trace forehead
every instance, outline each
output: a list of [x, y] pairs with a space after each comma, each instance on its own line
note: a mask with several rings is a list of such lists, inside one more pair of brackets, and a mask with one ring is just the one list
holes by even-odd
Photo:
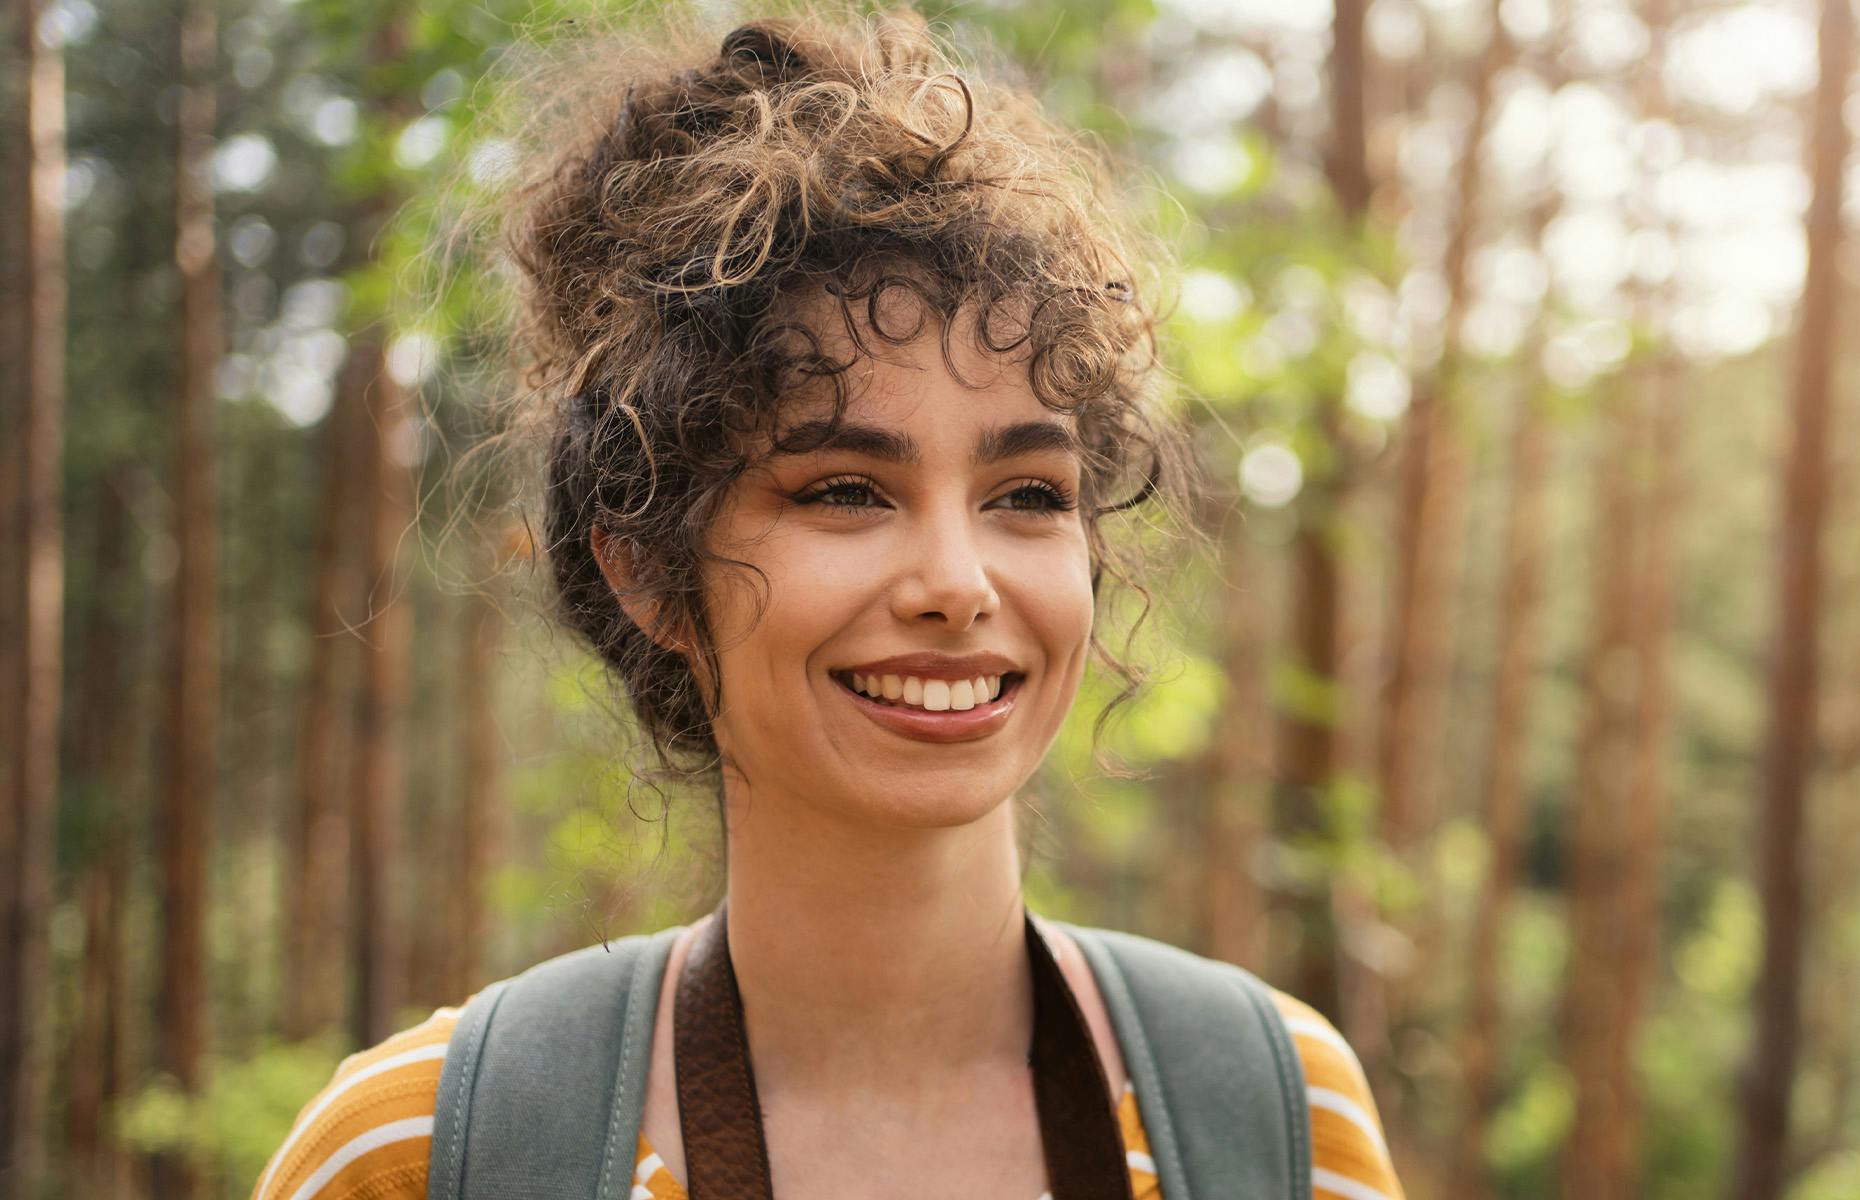
[[[864, 298], [845, 303], [821, 289], [795, 299], [790, 320], [808, 329], [821, 356], [832, 364], [848, 364], [838, 377], [845, 404], [841, 419], [951, 433], [974, 426], [1041, 420], [1070, 424], [1071, 418], [1042, 404], [1033, 390], [1028, 369], [1029, 351], [1025, 345], [999, 352], [977, 344], [978, 311], [967, 304], [948, 323], [908, 288], [891, 286], [875, 298], [876, 329]], [[833, 418], [837, 395], [832, 378], [803, 375], [785, 395], [777, 423], [780, 430]], [[997, 315], [991, 331], [995, 341], [1013, 341], [1018, 332]], [[895, 337], [914, 335], [900, 345], [879, 332]]]

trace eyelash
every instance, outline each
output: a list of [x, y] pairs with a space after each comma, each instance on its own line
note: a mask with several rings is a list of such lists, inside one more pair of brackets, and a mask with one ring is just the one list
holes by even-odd
[[[838, 503], [829, 498], [835, 494], [849, 488], [863, 489], [868, 493], [877, 491], [871, 480], [856, 476], [842, 476], [824, 480], [792, 498], [795, 503], [805, 505], [818, 504], [846, 515], [856, 514], [877, 505]], [[1074, 510], [1077, 500], [1066, 488], [1045, 480], [1029, 479], [1005, 495], [1009, 497], [1031, 492], [1041, 496], [1044, 508], [1013, 508], [1009, 510], [1039, 517], [1049, 517]]]

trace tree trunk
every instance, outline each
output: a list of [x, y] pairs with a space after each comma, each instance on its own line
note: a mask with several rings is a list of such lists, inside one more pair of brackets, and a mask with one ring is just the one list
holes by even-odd
[[[181, 87], [177, 119], [176, 224], [175, 260], [181, 279], [181, 377], [177, 402], [173, 488], [178, 556], [174, 603], [174, 662], [169, 681], [168, 763], [159, 806], [163, 925], [157, 1064], [191, 1095], [203, 1087], [207, 985], [205, 953], [206, 890], [217, 767], [215, 748], [218, 716], [217, 507], [215, 477], [215, 369], [221, 349], [220, 284], [208, 166], [214, 144], [217, 37], [214, 7], [196, 1], [184, 4], [179, 20]], [[167, 1198], [199, 1194], [197, 1171], [176, 1156], [164, 1156], [156, 1162], [155, 1192]]]
[[14, 1194], [29, 1195], [42, 1185], [50, 1023], [46, 1006], [54, 838], [53, 818], [58, 782], [64, 586], [62, 499], [64, 420], [66, 283], [63, 234], [64, 76], [61, 52], [38, 36], [45, 4], [29, 0], [15, 14], [24, 103], [13, 110], [22, 120], [14, 138], [24, 155], [19, 236], [23, 287], [14, 300], [23, 404], [17, 449], [17, 574], [11, 577], [15, 676], [9, 700], [15, 758], [4, 816], [5, 870], [5, 1028], [0, 1031], [0, 1178]]
[[1791, 447], [1783, 468], [1777, 620], [1769, 677], [1769, 723], [1758, 811], [1764, 954], [1755, 992], [1755, 1034], [1742, 1081], [1737, 1165], [1730, 1194], [1744, 1200], [1764, 1200], [1781, 1195], [1790, 1134], [1790, 1102], [1798, 1049], [1804, 912], [1802, 876], [1804, 799], [1815, 752], [1822, 545], [1827, 497], [1839, 253], [1842, 237], [1841, 190], [1850, 137], [1842, 114], [1855, 51], [1854, 15], [1849, 0], [1823, 0], [1819, 37], [1819, 68], [1809, 166], [1814, 188], [1806, 220], [1807, 268], [1800, 308]]
[[[408, 960], [403, 897], [399, 894], [401, 834], [406, 809], [405, 714], [411, 678], [411, 618], [400, 554], [402, 541], [413, 535], [414, 470], [412, 461], [408, 396], [387, 370], [386, 343], [391, 331], [384, 316], [375, 313], [351, 339], [351, 358], [361, 382], [362, 453], [358, 457], [360, 494], [356, 524], [363, 536], [362, 582], [367, 598], [358, 624], [363, 638], [355, 720], [349, 820], [352, 880], [351, 949], [354, 960], [352, 1034], [363, 1045], [373, 1045], [393, 1032], [397, 1010], [406, 995]], [[375, 64], [397, 63], [405, 54], [405, 25], [411, 11], [395, 3], [380, 13], [368, 55]], [[398, 198], [386, 184], [363, 202], [355, 223], [356, 244], [372, 246], [397, 206]], [[412, 119], [407, 96], [390, 92], [373, 98], [387, 117], [397, 122]]]
[[449, 970], [448, 990], [455, 1002], [483, 983], [492, 931], [487, 905], [488, 882], [501, 857], [504, 799], [502, 783], [502, 745], [497, 719], [497, 667], [503, 632], [503, 616], [495, 595], [475, 590], [467, 598], [463, 614], [459, 667], [461, 800], [456, 927]]
[[1455, 1143], [1451, 1196], [1480, 1200], [1489, 1193], [1482, 1159], [1488, 1123], [1499, 1101], [1499, 1076], [1503, 1061], [1501, 962], [1502, 943], [1522, 855], [1525, 827], [1524, 763], [1531, 683], [1538, 663], [1537, 626], [1545, 536], [1543, 487], [1548, 438], [1537, 392], [1542, 383], [1534, 372], [1517, 408], [1509, 453], [1515, 470], [1506, 516], [1506, 551], [1501, 588], [1500, 631], [1493, 701], [1493, 718], [1483, 786], [1483, 816], [1490, 857], [1475, 917], [1470, 949], [1468, 1017], [1461, 1047], [1463, 1115]]
[[1220, 653], [1226, 688], [1202, 763], [1202, 873], [1199, 899], [1208, 954], [1253, 969], [1265, 968], [1265, 898], [1257, 878], [1256, 858], [1265, 842], [1272, 752], [1271, 740], [1266, 734], [1269, 710], [1264, 689], [1266, 594], [1250, 548], [1245, 516], [1237, 500], [1224, 504], [1225, 524], [1220, 563], [1222, 582]]
[[1636, 550], [1632, 476], [1639, 439], [1640, 413], [1632, 393], [1632, 379], [1622, 379], [1598, 425], [1591, 643], [1583, 668], [1585, 715], [1579, 738], [1577, 782], [1568, 855], [1569, 955], [1563, 1016], [1563, 1042], [1576, 1093], [1575, 1123], [1563, 1155], [1563, 1194], [1571, 1200], [1590, 1200], [1613, 1193], [1606, 1145], [1615, 1115], [1609, 1025], [1614, 1015], [1612, 981], [1620, 963], [1619, 912], [1622, 843], [1620, 811], [1626, 801], [1635, 690], [1633, 566]]
[[[1405, 453], [1398, 504], [1396, 590], [1390, 627], [1394, 651], [1383, 701], [1378, 760], [1381, 836], [1390, 854], [1407, 859], [1437, 820], [1434, 773], [1438, 765], [1438, 725], [1450, 667], [1447, 633], [1458, 562], [1459, 520], [1467, 467], [1459, 428], [1459, 385], [1462, 368], [1461, 328], [1470, 300], [1469, 262], [1481, 211], [1482, 148], [1491, 117], [1493, 80], [1511, 50], [1495, 0], [1490, 5], [1491, 36], [1472, 71], [1473, 109], [1459, 157], [1454, 218], [1442, 265], [1448, 295], [1440, 362], [1416, 386], [1404, 423]], [[1363, 1059], [1366, 1072], [1389, 1104], [1394, 1099], [1390, 1037], [1412, 1008], [1406, 979], [1425, 976], [1435, 949], [1429, 944], [1401, 965], [1367, 962], [1352, 966], [1344, 1031]], [[1430, 923], [1426, 916], [1403, 923], [1405, 933], [1425, 932]], [[1385, 1115], [1392, 1125], [1402, 1126], [1407, 1116], [1392, 1104]]]
[[1333, 9], [1330, 75], [1331, 141], [1326, 166], [1330, 183], [1340, 209], [1351, 219], [1360, 219], [1367, 211], [1373, 188], [1367, 159], [1366, 108], [1367, 57], [1365, 39], [1367, 0], [1336, 0]]
[[1675, 359], [1663, 352], [1646, 371], [1647, 453], [1640, 473], [1647, 478], [1646, 493], [1637, 503], [1643, 514], [1631, 633], [1637, 693], [1630, 729], [1631, 751], [1623, 821], [1618, 913], [1620, 950], [1612, 976], [1615, 993], [1608, 1029], [1611, 1045], [1607, 1066], [1614, 1108], [1612, 1124], [1598, 1132], [1605, 1140], [1600, 1167], [1612, 1177], [1616, 1196], [1643, 1195], [1639, 1157], [1642, 1114], [1636, 1048], [1660, 954], [1662, 851], [1670, 705], [1666, 663], [1667, 633], [1672, 614], [1671, 547], [1682, 448]]
[[[413, 627], [428, 630], [436, 643], [454, 647], [451, 655], [414, 656], [408, 684], [408, 707], [422, 718], [408, 724], [406, 740], [407, 761], [421, 765], [407, 772], [404, 835], [416, 849], [400, 872], [412, 889], [407, 911], [420, 914], [447, 913], [446, 919], [408, 920], [404, 1002], [425, 1008], [458, 1002], [452, 988], [459, 953], [460, 910], [468, 882], [462, 875], [466, 791], [475, 784], [468, 776], [471, 766], [459, 755], [461, 714], [469, 647], [461, 632], [468, 618], [468, 603], [447, 603], [448, 597], [428, 594], [409, 598]], [[496, 748], [487, 745], [478, 752], [479, 759]]]
[[[1343, 566], [1338, 557], [1337, 528], [1351, 483], [1351, 466], [1340, 452], [1340, 464], [1327, 476], [1310, 478], [1298, 503], [1299, 526], [1293, 546], [1294, 665], [1319, 690], [1337, 687], [1339, 676], [1340, 615], [1343, 611]], [[1367, 65], [1364, 0], [1337, 0], [1333, 8], [1329, 79], [1331, 138], [1326, 165], [1332, 191], [1351, 237], [1357, 236], [1373, 187], [1367, 162], [1365, 96]], [[1274, 792], [1275, 826], [1283, 833], [1322, 833], [1324, 801], [1337, 773], [1337, 712], [1293, 711], [1282, 716], [1279, 774]], [[1342, 1008], [1337, 920], [1329, 888], [1296, 898], [1299, 936], [1292, 975], [1301, 998], [1333, 1016]], [[1314, 418], [1326, 445], [1343, 450], [1340, 395], [1318, 396]]]
[[[12, 698], [21, 696], [25, 641], [20, 588], [13, 583], [24, 578], [25, 531], [21, 480], [28, 400], [23, 372], [0, 371], [0, 694], [9, 699], [0, 708], [0, 1179], [15, 1155], [17, 1096], [24, 1043], [16, 1026], [19, 971], [14, 935], [15, 881], [19, 879], [17, 815], [25, 712]], [[22, 29], [28, 27], [24, 4], [0, 10], [0, 63], [0, 97], [5, 123], [0, 132], [0, 219], [0, 361], [24, 363], [30, 359], [29, 241], [30, 119]]]
[[108, 473], [98, 493], [94, 579], [123, 581], [92, 596], [87, 630], [81, 642], [85, 654], [67, 756], [79, 794], [88, 799], [82, 819], [84, 853], [76, 887], [85, 934], [69, 1063], [65, 1142], [72, 1181], [78, 1194], [118, 1196], [125, 1190], [127, 1161], [118, 1151], [108, 1123], [125, 1083], [122, 1068], [127, 986], [123, 925], [130, 857], [129, 817], [141, 799], [132, 707], [139, 662], [123, 614], [141, 609], [139, 577], [119, 570], [131, 543], [128, 499], [129, 471], [119, 468]]
[[305, 680], [299, 729], [285, 909], [284, 1034], [296, 1040], [341, 1022], [344, 1004], [344, 939], [348, 885], [348, 815], [342, 799], [341, 772], [350, 752], [349, 726], [340, 707], [352, 648], [359, 636], [347, 630], [343, 603], [355, 597], [358, 575], [347, 549], [360, 509], [355, 478], [366, 451], [360, 414], [367, 364], [352, 360], [346, 367], [321, 435], [322, 476], [312, 574], [310, 659]]
[[1458, 429], [1457, 390], [1462, 363], [1461, 330], [1469, 299], [1468, 265], [1479, 219], [1482, 184], [1481, 150], [1491, 118], [1493, 80], [1512, 51], [1495, 3], [1490, 6], [1491, 39], [1475, 66], [1472, 79], [1473, 111], [1457, 167], [1455, 216], [1441, 268], [1448, 294], [1440, 363], [1417, 387], [1403, 423], [1404, 450], [1397, 530], [1397, 587], [1394, 603], [1390, 672], [1384, 695], [1378, 773], [1382, 802], [1381, 830], [1392, 852], [1405, 855], [1433, 824], [1435, 737], [1446, 672], [1446, 632], [1457, 561], [1455, 537], [1466, 468]]
[[354, 1036], [362, 1045], [372, 1045], [392, 1033], [404, 990], [406, 935], [396, 889], [405, 786], [402, 740], [409, 675], [411, 626], [399, 551], [412, 517], [413, 478], [410, 465], [402, 460], [406, 421], [404, 392], [386, 371], [380, 329], [359, 335], [353, 349], [364, 384], [365, 449], [360, 524], [365, 540], [364, 582], [368, 589], [360, 690], [357, 699], [350, 818], [353, 880]]

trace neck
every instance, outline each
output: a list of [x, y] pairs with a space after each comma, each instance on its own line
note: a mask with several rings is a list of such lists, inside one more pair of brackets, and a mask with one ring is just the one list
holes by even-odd
[[786, 1089], [832, 1088], [838, 1092], [925, 1087], [972, 1067], [1024, 1067], [1032, 1026], [1031, 990], [1011, 800], [972, 824], [946, 829], [879, 828], [807, 805], [729, 796], [728, 937], [755, 1058], [758, 1087], [766, 1097]]

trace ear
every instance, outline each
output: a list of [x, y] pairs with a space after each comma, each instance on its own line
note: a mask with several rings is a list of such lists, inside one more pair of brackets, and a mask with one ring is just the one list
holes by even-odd
[[610, 533], [597, 521], [590, 528], [590, 549], [606, 581], [626, 615], [660, 647], [682, 655], [689, 649], [677, 631], [661, 628], [662, 618], [661, 605], [636, 594], [633, 570], [622, 539]]

